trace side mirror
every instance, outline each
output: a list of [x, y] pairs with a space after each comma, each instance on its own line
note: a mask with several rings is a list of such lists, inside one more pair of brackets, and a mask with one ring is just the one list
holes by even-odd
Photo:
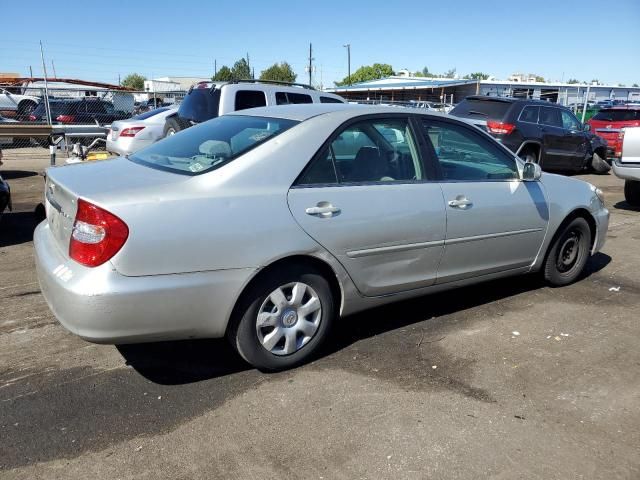
[[539, 164], [530, 162], [526, 162], [523, 168], [522, 179], [525, 181], [536, 181], [540, 179], [542, 174], [541, 168]]
[[583, 130], [586, 132], [592, 131], [591, 130], [591, 125], [587, 123], [586, 122], [583, 126]]

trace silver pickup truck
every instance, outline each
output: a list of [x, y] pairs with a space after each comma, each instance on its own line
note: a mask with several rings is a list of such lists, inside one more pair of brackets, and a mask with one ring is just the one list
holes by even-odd
[[620, 135], [623, 137], [622, 142], [622, 152], [620, 158], [613, 161], [613, 168], [614, 174], [620, 178], [625, 180], [625, 187], [624, 191], [626, 201], [633, 206], [640, 206], [640, 127], [628, 127], [622, 129]]

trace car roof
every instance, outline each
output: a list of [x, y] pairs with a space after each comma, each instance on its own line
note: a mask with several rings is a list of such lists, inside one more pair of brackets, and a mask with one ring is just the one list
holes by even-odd
[[481, 95], [474, 95], [465, 97], [465, 100], [480, 100], [493, 101], [507, 103], [514, 103], [519, 102], [533, 105], [537, 105], [558, 107], [565, 108], [563, 105], [558, 104], [542, 100], [522, 98], [508, 97], [501, 97]]
[[[346, 118], [369, 114], [385, 114], [402, 113], [415, 115], [420, 113], [415, 108], [395, 107], [389, 107], [369, 105], [353, 104], [327, 103], [314, 103], [310, 104], [296, 104], [262, 107], [236, 111], [226, 115], [245, 115], [287, 119], [297, 121], [304, 121], [316, 116], [334, 113], [342, 113]], [[425, 114], [450, 118], [447, 114], [430, 111], [423, 114]]]

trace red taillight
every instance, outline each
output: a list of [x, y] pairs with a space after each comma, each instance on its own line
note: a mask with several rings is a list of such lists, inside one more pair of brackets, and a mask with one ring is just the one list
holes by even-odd
[[614, 156], [620, 158], [622, 155], [622, 150], [625, 132], [625, 128], [622, 128], [618, 134], [617, 141], [616, 146], [615, 144]]
[[509, 134], [515, 129], [515, 125], [507, 123], [489, 120], [487, 122], [487, 127], [490, 132], [496, 134]]
[[77, 211], [74, 224], [69, 247], [70, 258], [86, 266], [96, 267], [110, 260], [121, 248], [127, 240], [129, 232], [127, 225], [120, 219], [107, 211], [79, 198]]
[[146, 127], [143, 126], [141, 127], [132, 127], [124, 129], [120, 134], [120, 137], [134, 137], [141, 131]]
[[37, 119], [38, 118], [34, 115], [33, 114], [29, 115], [29, 120], [32, 121], [36, 121]]
[[62, 123], [72, 123], [75, 121], [75, 117], [72, 115], [60, 115], [56, 117], [56, 120]]

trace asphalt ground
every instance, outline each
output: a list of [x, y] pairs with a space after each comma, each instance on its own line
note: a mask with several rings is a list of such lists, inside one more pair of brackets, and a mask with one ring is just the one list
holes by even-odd
[[604, 189], [612, 221], [604, 250], [590, 259], [583, 279], [569, 287], [550, 289], [535, 275], [487, 283], [386, 306], [341, 320], [321, 357], [302, 368], [276, 374], [263, 374], [241, 361], [224, 340], [187, 341], [122, 347], [89, 344], [64, 330], [55, 320], [40, 293], [34, 267], [32, 232], [36, 222], [33, 212], [42, 195], [42, 173], [48, 162], [46, 150], [35, 149], [5, 150], [5, 164], [0, 172], [13, 189], [14, 209], [0, 223], [0, 479], [212, 479], [216, 478], [435, 479], [640, 479], [640, 257], [640, 212], [623, 202], [622, 182], [613, 176], [578, 175]]

